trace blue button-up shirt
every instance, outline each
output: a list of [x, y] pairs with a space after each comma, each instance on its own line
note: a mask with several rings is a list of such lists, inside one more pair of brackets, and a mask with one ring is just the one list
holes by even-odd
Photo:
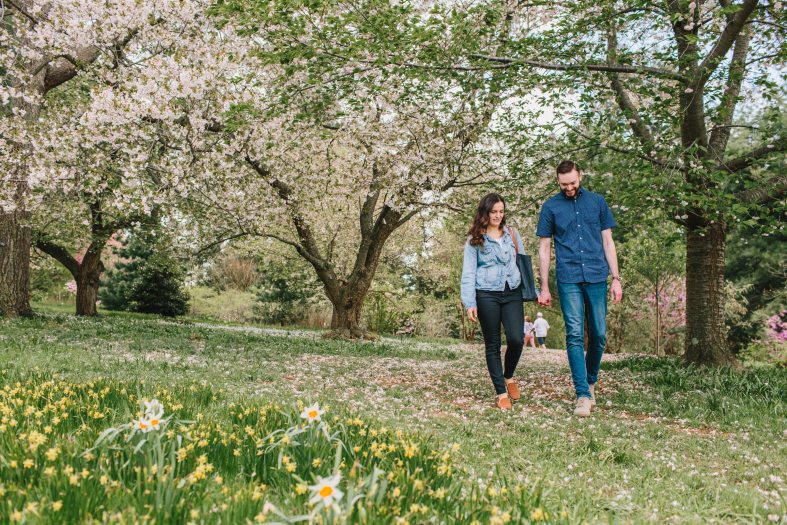
[[465, 244], [460, 292], [462, 301], [466, 308], [477, 307], [476, 298], [476, 290], [493, 291], [504, 291], [506, 284], [513, 290], [519, 286], [521, 279], [516, 260], [517, 248], [520, 254], [525, 252], [519, 232], [515, 232], [517, 245], [516, 247], [508, 229], [506, 227], [501, 238], [495, 239], [485, 234], [483, 246], [470, 246], [469, 239]]
[[602, 196], [580, 187], [575, 198], [567, 198], [562, 191], [545, 202], [542, 207], [536, 233], [538, 237], [554, 237], [556, 260], [556, 273], [558, 282], [567, 283], [596, 283], [605, 281], [609, 273], [609, 267], [604, 253], [601, 232], [616, 226], [611, 210]]

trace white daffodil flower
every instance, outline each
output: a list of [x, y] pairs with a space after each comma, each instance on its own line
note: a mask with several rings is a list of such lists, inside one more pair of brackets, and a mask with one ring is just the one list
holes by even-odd
[[155, 418], [150, 418], [148, 421], [150, 428], [150, 430], [159, 430], [161, 427], [161, 419], [156, 418], [154, 417]]
[[315, 421], [319, 422], [321, 419], [321, 415], [326, 412], [320, 408], [318, 403], [316, 403], [306, 408], [305, 407], [301, 414], [301, 418], [305, 419], [310, 423]]
[[144, 417], [141, 417], [133, 423], [135, 429], [144, 433], [149, 433], [152, 429], [150, 421]]
[[344, 495], [342, 491], [337, 488], [341, 480], [341, 474], [337, 474], [326, 479], [318, 475], [316, 484], [309, 487], [312, 491], [312, 495], [309, 501], [310, 504], [317, 504], [321, 502], [327, 507], [341, 500]]
[[163, 418], [164, 410], [163, 404], [157, 399], [152, 399], [152, 400], [144, 402], [145, 417], [152, 420], [153, 419], [159, 420]]

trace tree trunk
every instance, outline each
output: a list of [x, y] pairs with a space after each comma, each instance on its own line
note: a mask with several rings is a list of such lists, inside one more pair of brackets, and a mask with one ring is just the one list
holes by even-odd
[[29, 212], [16, 211], [8, 213], [0, 213], [0, 315], [7, 317], [12, 317], [32, 314], [30, 303], [29, 279], [31, 233], [30, 223], [31, 217]]
[[356, 288], [352, 289], [347, 287], [342, 290], [338, 301], [332, 302], [333, 309], [332, 316], [330, 337], [358, 339], [356, 338], [373, 338], [372, 334], [366, 332], [361, 329], [360, 324], [362, 310], [365, 297], [368, 291], [368, 286], [362, 289]]
[[717, 366], [731, 364], [733, 360], [728, 348], [726, 337], [724, 306], [725, 232], [725, 225], [718, 222], [709, 223], [703, 227], [690, 220], [687, 230], [686, 290], [686, 324], [685, 357], [688, 363]]
[[100, 278], [104, 268], [101, 258], [101, 248], [91, 245], [79, 265], [75, 280], [77, 285], [76, 302], [76, 314], [80, 316], [93, 316], [97, 315], [97, 311], [96, 304]]

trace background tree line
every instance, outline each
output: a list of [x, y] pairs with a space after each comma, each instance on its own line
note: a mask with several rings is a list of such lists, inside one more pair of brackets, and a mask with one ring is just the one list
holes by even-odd
[[[385, 297], [372, 285], [385, 253], [419, 215], [439, 216], [444, 223], [490, 186], [512, 195], [525, 225], [548, 193], [549, 172], [560, 157], [572, 156], [591, 166], [594, 186], [605, 192], [630, 230], [620, 233], [631, 246], [632, 267], [652, 291], [658, 350], [662, 348], [662, 301], [685, 275], [683, 352], [690, 363], [725, 364], [733, 360], [726, 322], [731, 294], [725, 285], [726, 246], [738, 228], [747, 228], [741, 237], [783, 236], [783, 153], [787, 146], [778, 95], [783, 85], [785, 12], [766, 2], [567, 2], [436, 4], [252, 2], [146, 4], [106, 3], [100, 12], [85, 14], [76, 2], [49, 3], [16, 1], [3, 11], [3, 116], [0, 133], [4, 155], [0, 304], [5, 315], [28, 314], [30, 245], [59, 260], [76, 278], [78, 314], [94, 314], [103, 247], [114, 232], [158, 226], [170, 230], [184, 261], [244, 239], [272, 239], [294, 251], [311, 268], [332, 308], [331, 328], [346, 335], [360, 336], [367, 297]], [[757, 306], [779, 299], [760, 276], [743, 298]], [[659, 259], [647, 246], [654, 237], [673, 254]], [[66, 225], [72, 242], [86, 248], [80, 263], [65, 243]], [[75, 31], [85, 17], [92, 19], [88, 33]], [[411, 247], [408, 266], [425, 255]]]

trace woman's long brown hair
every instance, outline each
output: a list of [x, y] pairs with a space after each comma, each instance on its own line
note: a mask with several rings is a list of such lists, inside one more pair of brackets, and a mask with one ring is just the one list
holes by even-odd
[[[473, 246], [483, 246], [484, 241], [483, 236], [489, 224], [489, 214], [496, 203], [501, 202], [505, 205], [504, 199], [498, 193], [489, 193], [482, 198], [478, 205], [476, 214], [468, 233], [470, 237], [469, 243]], [[505, 214], [500, 225], [501, 228], [505, 226]]]

